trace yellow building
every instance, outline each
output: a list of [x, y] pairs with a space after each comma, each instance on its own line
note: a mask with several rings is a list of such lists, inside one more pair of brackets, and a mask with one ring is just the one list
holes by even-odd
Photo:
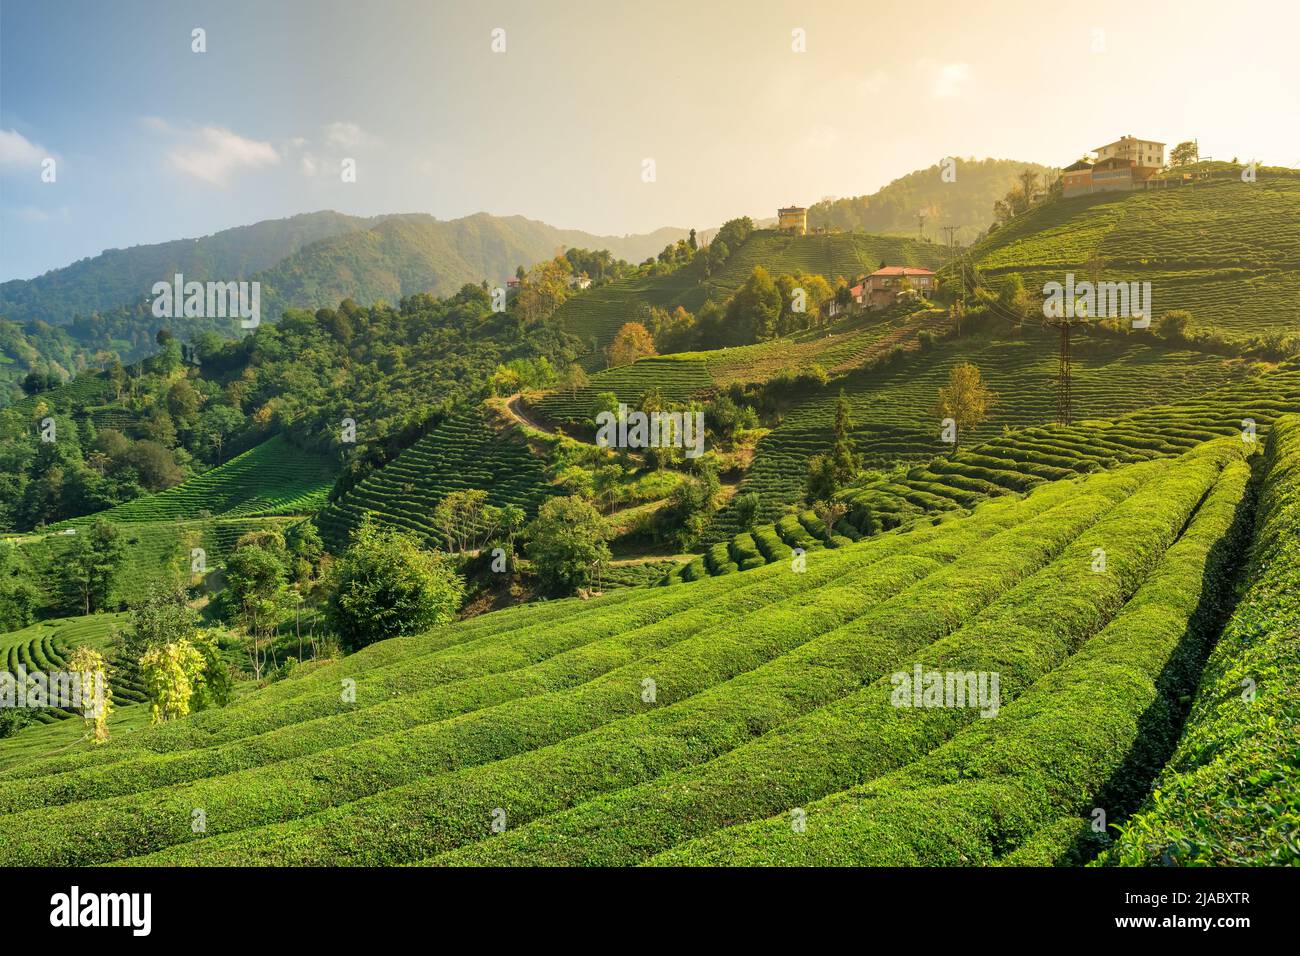
[[780, 231], [792, 232], [798, 235], [805, 235], [807, 231], [807, 207], [787, 207], [778, 209], [778, 227]]

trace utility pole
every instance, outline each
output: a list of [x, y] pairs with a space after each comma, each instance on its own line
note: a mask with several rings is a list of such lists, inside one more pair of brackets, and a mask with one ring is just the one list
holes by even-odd
[[923, 211], [918, 212], [918, 220], [919, 238], [922, 242], [924, 239], [924, 226], [926, 217]]

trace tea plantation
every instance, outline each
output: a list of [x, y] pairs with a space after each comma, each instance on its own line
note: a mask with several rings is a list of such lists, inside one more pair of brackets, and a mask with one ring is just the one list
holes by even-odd
[[1098, 256], [1104, 264], [1099, 277], [1104, 281], [1151, 281], [1155, 317], [1176, 308], [1190, 310], [1196, 327], [1220, 332], [1229, 339], [1243, 339], [1269, 333], [1294, 334], [1300, 314], [1300, 237], [1293, 225], [1300, 217], [1300, 172], [1268, 167], [1260, 169], [1255, 183], [1243, 182], [1236, 176], [1135, 193], [1077, 197], [1043, 204], [990, 236], [971, 250], [971, 257], [988, 278], [1013, 271], [1022, 275], [1027, 288], [1035, 292], [1047, 281], [1063, 282], [1066, 271], [1076, 273], [1076, 282], [1091, 277], [1089, 264]]
[[510, 431], [498, 431], [489, 424], [480, 408], [447, 419], [386, 466], [371, 473], [318, 516], [318, 524], [327, 542], [341, 544], [369, 513], [380, 523], [411, 531], [430, 541], [439, 541], [433, 510], [449, 492], [468, 489], [487, 490], [490, 505], [517, 505], [531, 515], [547, 496], [558, 491], [547, 479], [542, 459], [534, 455], [522, 437]]
[[[1169, 749], [1178, 726], [1149, 737], [1138, 719], [1153, 701], [1185, 690], [1157, 680], [1170, 661], [1197, 662], [1213, 625], [1208, 593], [1244, 544], [1250, 445], [1231, 437], [1200, 445], [1183, 456], [1134, 464], [983, 503], [970, 514], [809, 556], [802, 574], [783, 563], [691, 584], [524, 606], [379, 645], [251, 694], [230, 707], [122, 736], [92, 752], [69, 752], [1, 772], [0, 858], [11, 864], [80, 864], [124, 861], [173, 864], [916, 862], [995, 861], [1059, 818], [1087, 808], [1118, 765]], [[1001, 673], [1000, 719], [984, 720], [976, 709], [892, 707], [891, 674], [916, 667]], [[206, 807], [207, 834], [192, 833], [188, 809]], [[356, 680], [356, 702], [343, 703], [336, 688], [343, 677]], [[795, 808], [806, 814], [806, 831], [793, 833], [788, 819]], [[1105, 571], [1096, 571], [1095, 549], [1106, 552]], [[1268, 480], [1294, 482], [1275, 468]]]

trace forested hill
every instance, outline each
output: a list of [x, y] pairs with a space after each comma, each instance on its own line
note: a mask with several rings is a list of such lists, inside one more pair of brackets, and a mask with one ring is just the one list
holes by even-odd
[[620, 237], [594, 235], [575, 230], [563, 230], [519, 216], [499, 217], [481, 213], [448, 222], [424, 215], [405, 215], [388, 219], [370, 229], [337, 236], [304, 249], [255, 277], [262, 283], [263, 307], [272, 317], [288, 306], [313, 308], [333, 305], [345, 298], [368, 303], [383, 299], [396, 303], [403, 296], [421, 292], [447, 296], [466, 284], [488, 279], [502, 284], [521, 265], [527, 267], [572, 247], [609, 250], [616, 258], [638, 263], [686, 235], [686, 230], [663, 228], [649, 234]]
[[196, 281], [240, 279], [271, 266], [309, 244], [347, 232], [366, 229], [378, 223], [378, 219], [362, 219], [328, 210], [224, 230], [202, 238], [188, 238], [121, 249], [111, 249], [29, 280], [18, 279], [0, 283], [0, 316], [15, 322], [43, 321], [53, 324], [68, 324], [74, 317], [133, 303], [149, 295], [153, 283], [180, 273]]
[[1040, 177], [1053, 170], [1040, 164], [1000, 159], [959, 159], [955, 162], [953, 181], [944, 181], [941, 164], [910, 173], [893, 181], [873, 194], [819, 202], [809, 209], [809, 226], [851, 231], [918, 236], [918, 214], [924, 214], [926, 235], [936, 241], [945, 238], [941, 226], [957, 226], [954, 237], [959, 244], [967, 244], [992, 223], [994, 203], [1006, 195], [1023, 171], [1030, 170]]
[[22, 323], [39, 320], [56, 325], [70, 324], [74, 317], [134, 305], [149, 295], [152, 284], [180, 272], [190, 281], [257, 279], [274, 286], [273, 319], [281, 307], [328, 307], [349, 296], [359, 301], [419, 292], [450, 295], [466, 282], [492, 277], [503, 280], [520, 265], [529, 266], [571, 246], [610, 250], [616, 257], [638, 262], [687, 234], [685, 230], [664, 228], [643, 236], [603, 237], [576, 230], [564, 230], [520, 217], [497, 217], [481, 213], [448, 222], [420, 214], [358, 218], [327, 210], [225, 230], [205, 237], [111, 250], [33, 279], [0, 283], [0, 317]]

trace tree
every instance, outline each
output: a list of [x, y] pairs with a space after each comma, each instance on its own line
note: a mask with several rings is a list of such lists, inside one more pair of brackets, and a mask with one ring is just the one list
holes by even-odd
[[1198, 144], [1194, 141], [1184, 141], [1171, 148], [1169, 156], [1169, 166], [1174, 167], [1182, 167], [1195, 163], [1199, 158]]
[[126, 456], [126, 463], [135, 469], [143, 486], [150, 491], [161, 491], [178, 483], [185, 477], [176, 464], [174, 456], [168, 448], [157, 442], [149, 440], [140, 440], [132, 446]]
[[142, 656], [139, 663], [141, 677], [151, 704], [151, 719], [154, 724], [185, 716], [189, 713], [196, 683], [202, 680], [205, 663], [203, 656], [188, 639], [154, 647]]
[[185, 592], [179, 586], [154, 583], [142, 601], [131, 608], [130, 628], [123, 637], [124, 649], [128, 657], [136, 660], [152, 648], [192, 638], [198, 628], [199, 613], [189, 606]]
[[226, 561], [226, 601], [249, 636], [250, 644], [249, 655], [256, 680], [261, 680], [264, 664], [263, 647], [268, 645], [278, 627], [286, 620], [293, 605], [288, 586], [290, 560], [282, 536], [276, 531], [248, 532], [240, 537]]
[[851, 410], [845, 393], [842, 389], [837, 401], [834, 426], [834, 445], [830, 454], [816, 454], [809, 460], [805, 491], [807, 501], [828, 500], [851, 481], [859, 469], [859, 462], [851, 432], [852, 428]]
[[814, 503], [813, 509], [816, 515], [826, 525], [826, 539], [829, 541], [833, 535], [834, 524], [847, 513], [848, 507], [843, 501], [835, 500], [830, 501], [820, 500]]
[[608, 365], [612, 367], [630, 364], [642, 358], [652, 356], [657, 354], [652, 336], [643, 324], [636, 322], [627, 322], [620, 328], [608, 350]]
[[537, 265], [521, 278], [518, 294], [515, 300], [515, 309], [526, 325], [537, 323], [550, 316], [569, 295], [568, 278], [570, 274], [570, 264], [562, 255]]
[[86, 724], [87, 736], [96, 744], [106, 743], [109, 738], [107, 722], [112, 709], [108, 682], [109, 668], [102, 654], [89, 646], [83, 645], [75, 649], [68, 661], [68, 669], [77, 676], [80, 683], [80, 709]]
[[761, 502], [761, 496], [756, 492], [747, 492], [736, 497], [734, 503], [734, 511], [738, 527], [743, 533], [752, 529], [758, 513]]
[[997, 405], [997, 396], [982, 382], [979, 368], [971, 363], [960, 363], [951, 369], [948, 384], [940, 388], [934, 412], [942, 419], [951, 419], [954, 427], [953, 438], [953, 455], [958, 451], [961, 437], [968, 429], [975, 427], [984, 420], [989, 409]]
[[560, 386], [564, 391], [568, 392], [571, 399], [575, 398], [577, 391], [589, 385], [589, 378], [581, 365], [574, 363], [567, 366], [560, 380]]
[[464, 595], [464, 584], [444, 555], [422, 549], [415, 537], [392, 529], [381, 529], [368, 514], [341, 558], [331, 568], [326, 619], [346, 649], [355, 650], [386, 638], [419, 633], [454, 620]]
[[97, 517], [90, 529], [79, 529], [64, 566], [65, 581], [79, 597], [84, 608], [83, 613], [88, 615], [106, 605], [114, 582], [120, 571], [125, 555], [125, 550], [118, 527]]
[[611, 558], [607, 542], [607, 531], [599, 513], [592, 504], [576, 496], [550, 498], [542, 506], [528, 530], [527, 553], [542, 584], [551, 594], [570, 594], [598, 579]]
[[784, 302], [782, 294], [776, 283], [762, 266], [756, 266], [751, 274], [731, 298], [726, 309], [727, 324], [739, 338], [734, 344], [740, 344], [768, 339], [777, 335]]
[[694, 545], [703, 533], [716, 510], [720, 484], [714, 471], [706, 470], [698, 477], [686, 477], [674, 487], [668, 498], [667, 504], [660, 510], [658, 517], [680, 550], [684, 551]]
[[481, 489], [468, 489], [451, 492], [440, 501], [434, 510], [434, 523], [441, 533], [448, 550], [464, 552], [473, 548], [478, 542], [494, 533], [499, 511], [487, 504], [488, 493]]

